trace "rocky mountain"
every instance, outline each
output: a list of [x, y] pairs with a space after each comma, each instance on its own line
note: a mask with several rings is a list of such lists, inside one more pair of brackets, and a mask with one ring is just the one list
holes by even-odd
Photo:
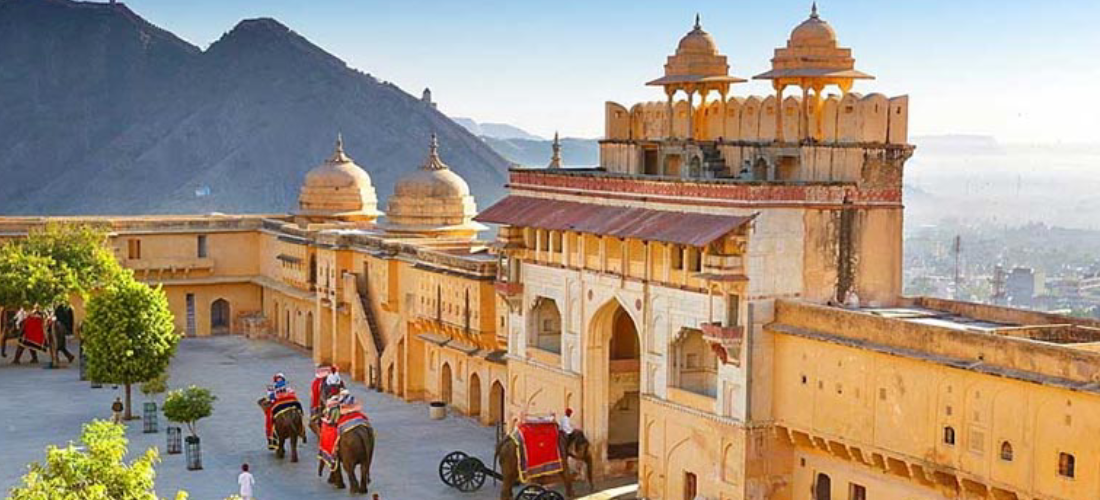
[[282, 212], [292, 209], [304, 174], [331, 153], [336, 132], [343, 132], [347, 152], [370, 173], [382, 201], [387, 198], [397, 177], [423, 162], [431, 133], [438, 133], [442, 158], [471, 185], [481, 208], [502, 196], [508, 162], [468, 131], [400, 88], [354, 69], [271, 18], [243, 21], [204, 51], [147, 22], [124, 5], [56, 0], [0, 0], [0, 171], [0, 214]]

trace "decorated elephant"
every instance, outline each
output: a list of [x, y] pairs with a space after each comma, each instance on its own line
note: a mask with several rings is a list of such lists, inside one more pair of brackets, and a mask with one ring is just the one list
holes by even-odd
[[[578, 430], [567, 436], [561, 435], [558, 442], [559, 449], [565, 463], [561, 471], [550, 475], [557, 478], [564, 485], [566, 492], [566, 498], [573, 498], [573, 487], [568, 462], [570, 458], [584, 462], [590, 490], [594, 490], [594, 484], [592, 478], [592, 466], [591, 447], [589, 442], [582, 432]], [[500, 500], [511, 500], [513, 488], [520, 483], [519, 445], [515, 439], [509, 437], [499, 442], [496, 448], [494, 461], [499, 461], [502, 479], [502, 485], [500, 495]]]
[[[329, 477], [328, 482], [341, 489], [350, 486], [349, 492], [353, 494], [358, 493], [367, 493], [371, 481], [370, 473], [375, 441], [374, 429], [369, 425], [350, 425], [346, 422], [338, 427], [343, 428], [334, 443], [328, 444], [322, 431], [321, 448], [321, 458], [318, 469], [318, 475], [322, 474], [326, 464], [330, 466], [331, 471]], [[349, 485], [345, 485], [343, 475], [346, 470]], [[360, 479], [356, 477], [356, 466], [360, 467]]]
[[297, 444], [299, 438], [306, 444], [305, 424], [303, 422], [303, 412], [300, 405], [285, 405], [280, 401], [273, 402], [266, 397], [258, 399], [257, 404], [264, 410], [265, 414], [273, 413], [270, 417], [269, 447], [275, 450], [277, 458], [283, 459], [285, 455], [285, 443], [289, 438], [291, 451], [291, 462], [298, 462]]

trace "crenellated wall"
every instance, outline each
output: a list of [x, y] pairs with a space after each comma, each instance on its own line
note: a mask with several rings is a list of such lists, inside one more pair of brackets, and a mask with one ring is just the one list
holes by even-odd
[[[889, 97], [878, 93], [867, 94], [849, 93], [843, 96], [831, 95], [823, 98], [818, 109], [811, 105], [804, 105], [800, 96], [786, 96], [780, 106], [774, 95], [766, 96], [730, 97], [726, 101], [714, 100], [697, 104], [690, 114], [687, 102], [680, 99], [673, 104], [672, 137], [685, 139], [691, 122], [694, 140], [759, 143], [797, 143], [804, 137], [812, 137], [820, 144], [908, 144], [908, 96]], [[609, 141], [656, 141], [669, 139], [669, 102], [653, 101], [636, 104], [629, 109], [615, 102], [606, 103], [605, 139]]]

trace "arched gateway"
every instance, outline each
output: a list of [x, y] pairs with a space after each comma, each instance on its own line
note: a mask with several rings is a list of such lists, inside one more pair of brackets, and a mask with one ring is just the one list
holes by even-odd
[[588, 325], [587, 353], [585, 374], [593, 390], [586, 392], [586, 407], [585, 424], [592, 440], [596, 445], [596, 455], [605, 461], [632, 460], [638, 457], [639, 444], [641, 369], [641, 339], [634, 319], [617, 300], [612, 300], [598, 309]]

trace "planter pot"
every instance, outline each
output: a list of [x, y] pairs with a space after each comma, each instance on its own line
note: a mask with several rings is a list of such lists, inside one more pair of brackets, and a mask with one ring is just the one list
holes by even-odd
[[187, 470], [202, 470], [202, 465], [200, 444], [200, 440], [198, 436], [189, 436], [184, 439], [185, 443]]
[[177, 426], [169, 426], [167, 429], [167, 442], [166, 451], [168, 455], [180, 454], [182, 450], [181, 428]]
[[446, 403], [441, 401], [434, 401], [429, 404], [429, 414], [431, 419], [436, 420], [443, 420], [446, 416]]
[[143, 406], [143, 432], [147, 434], [150, 433], [155, 433], [159, 432], [158, 425], [158, 419], [157, 404], [154, 402], [145, 402]]

